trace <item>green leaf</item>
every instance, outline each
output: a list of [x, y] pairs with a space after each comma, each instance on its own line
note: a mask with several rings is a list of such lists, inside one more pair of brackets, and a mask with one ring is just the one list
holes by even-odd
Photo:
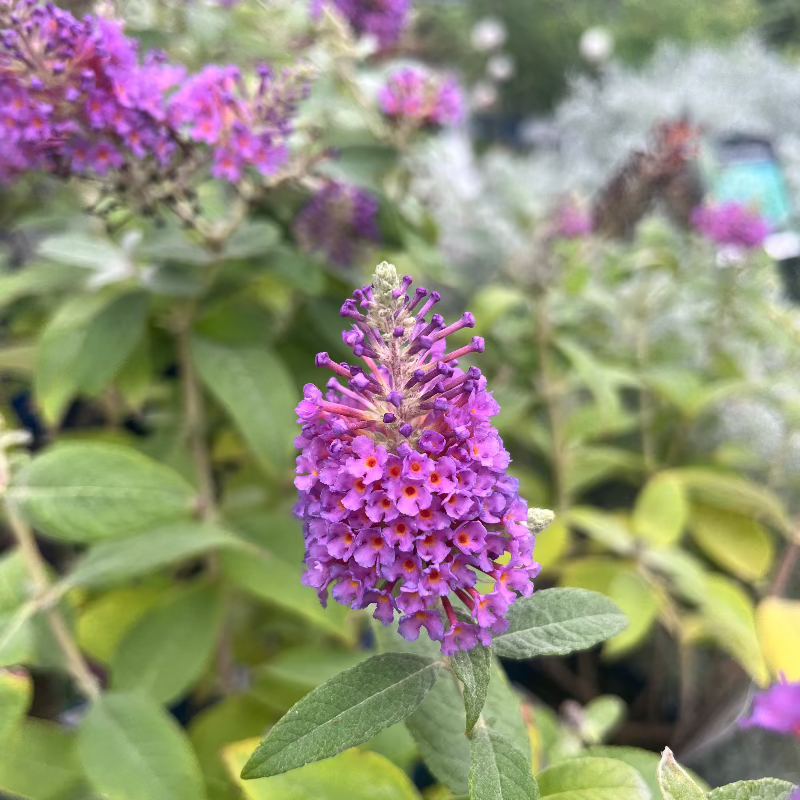
[[66, 585], [73, 587], [102, 587], [126, 581], [138, 576], [150, 573], [169, 565], [191, 559], [213, 550], [243, 548], [248, 546], [233, 533], [216, 525], [188, 521], [162, 527], [115, 541], [101, 542], [94, 546], [76, 564], [65, 580]]
[[38, 342], [34, 375], [34, 392], [37, 403], [47, 421], [56, 424], [77, 390], [73, 367], [79, 356], [90, 323], [117, 295], [117, 290], [92, 293], [83, 293], [72, 296], [60, 307], [41, 332]]
[[294, 410], [297, 398], [296, 389], [282, 362], [264, 347], [233, 347], [197, 337], [192, 341], [192, 355], [200, 375], [207, 388], [226, 409], [262, 467], [273, 477], [284, 477], [288, 469], [296, 431]]
[[175, 589], [161, 585], [146, 585], [107, 590], [81, 607], [77, 627], [78, 645], [94, 660], [105, 665], [109, 665], [120, 643], [134, 625], [147, 613], [158, 605], [169, 601], [176, 593]]
[[173, 602], [159, 607], [144, 616], [130, 631], [120, 644], [111, 663], [112, 685], [116, 691], [141, 691], [160, 703], [167, 704], [181, 697], [206, 669], [212, 656], [221, 625], [224, 608], [222, 594], [217, 586], [202, 586], [179, 595]]
[[424, 763], [437, 780], [448, 787], [456, 794], [462, 795], [467, 793], [471, 753], [469, 740], [464, 736], [465, 724], [464, 703], [459, 691], [457, 679], [449, 673], [443, 673], [418, 710], [405, 721], [406, 726], [417, 745]]
[[664, 474], [675, 476], [683, 484], [691, 499], [707, 505], [736, 512], [746, 517], [762, 519], [785, 534], [791, 535], [793, 530], [792, 522], [779, 498], [769, 490], [738, 477], [708, 469], [694, 468], [673, 469]]
[[658, 755], [650, 751], [631, 747], [603, 746], [588, 747], [579, 757], [593, 757], [610, 759], [620, 761], [637, 770], [650, 790], [652, 800], [660, 799], [660, 789], [658, 785], [657, 773], [660, 760]]
[[658, 771], [658, 780], [664, 800], [704, 800], [706, 794], [692, 779], [688, 774], [675, 760], [672, 752], [668, 747], [663, 752]]
[[141, 694], [108, 693], [101, 696], [93, 705], [78, 731], [78, 752], [85, 772], [94, 788], [100, 793], [119, 800], [203, 800], [207, 797], [197, 761], [187, 738], [174, 719], [165, 712], [152, 700]]
[[611, 695], [606, 695], [594, 699], [585, 706], [582, 713], [581, 732], [582, 738], [588, 743], [597, 744], [608, 738], [613, 731], [617, 728], [624, 718], [626, 713], [626, 707], [624, 701], [618, 697]]
[[406, 654], [389, 653], [377, 656], [342, 673], [316, 689], [296, 704], [272, 729], [243, 769], [242, 776], [247, 779], [275, 775], [337, 754], [348, 748], [364, 743], [381, 730], [404, 719], [416, 710], [433, 686], [441, 664], [428, 658]]
[[67, 368], [71, 369], [75, 387], [91, 396], [99, 395], [111, 382], [125, 363], [144, 334], [148, 310], [148, 298], [144, 292], [132, 292], [121, 295], [112, 301], [88, 322], [81, 345], [73, 362]]
[[126, 536], [138, 531], [175, 520], [188, 514], [194, 504], [195, 494], [191, 486], [177, 473], [129, 448], [119, 445], [75, 442], [60, 445], [38, 456], [18, 473], [8, 490], [7, 496], [27, 519], [44, 534], [67, 541], [90, 542]]
[[643, 469], [642, 456], [617, 447], [594, 445], [596, 446], [574, 446], [568, 451], [570, 466], [565, 482], [565, 489], [570, 497], [574, 497], [586, 491], [593, 486], [617, 476], [639, 475]]
[[56, 724], [36, 719], [26, 719], [16, 733], [3, 747], [0, 759], [0, 794], [5, 793], [28, 800], [60, 800], [68, 790], [77, 786], [80, 780], [79, 766], [75, 753], [75, 736]]
[[713, 790], [707, 795], [708, 800], [789, 800], [796, 787], [790, 782], [769, 778], [758, 780], [752, 780], [736, 782]]
[[247, 800], [419, 800], [419, 796], [407, 775], [380, 755], [356, 749], [347, 751], [325, 761], [309, 764], [289, 773], [261, 779], [242, 781], [239, 775], [256, 740], [241, 741], [224, 749], [223, 757], [230, 773]]
[[306, 645], [280, 651], [273, 658], [255, 669], [253, 676], [253, 691], [260, 700], [281, 711], [285, 711], [309, 692], [346, 669], [350, 669], [368, 658], [370, 654], [360, 651], [344, 650], [327, 645]]
[[22, 555], [16, 548], [0, 555], [0, 665], [11, 666], [28, 663], [34, 650], [34, 642], [33, 631], [24, 615], [25, 611], [24, 607], [29, 598], [29, 577]]
[[566, 518], [567, 523], [579, 529], [591, 538], [615, 552], [623, 555], [632, 553], [635, 548], [635, 542], [626, 521], [618, 515], [588, 507], [575, 507], [567, 511]]
[[532, 597], [520, 599], [510, 610], [507, 616], [510, 626], [509, 631], [494, 638], [494, 648], [497, 655], [509, 658], [521, 659], [547, 655], [564, 655], [575, 651], [590, 648], [627, 628], [627, 619], [609, 599], [597, 593], [578, 589], [549, 589], [534, 593]]
[[571, 545], [571, 533], [563, 520], [557, 517], [546, 529], [536, 535], [536, 559], [544, 571], [557, 565], [565, 555], [569, 553]]
[[4, 309], [17, 300], [23, 297], [32, 295], [45, 294], [49, 295], [62, 289], [75, 285], [81, 279], [87, 277], [81, 271], [66, 269], [62, 266], [55, 266], [47, 264], [33, 264], [12, 272], [3, 272], [0, 276], [0, 309]]
[[[658, 771], [660, 758], [655, 752], [632, 747], [608, 746], [589, 747], [585, 752], [585, 755], [618, 760], [636, 769], [647, 784], [651, 792], [652, 800], [655, 800], [661, 796], [660, 788], [658, 782]], [[707, 787], [698, 776], [690, 772], [691, 777], [706, 791]]]
[[487, 695], [491, 672], [491, 649], [479, 645], [469, 651], [460, 651], [450, 658], [451, 667], [463, 686], [463, 693], [466, 716], [466, 731], [468, 735], [479, 719]]
[[[35, 607], [31, 605], [33, 589], [25, 560], [19, 549], [12, 549], [0, 558], [0, 665], [13, 666], [24, 664], [50, 669], [63, 667], [63, 655], [46, 620], [35, 613]], [[68, 615], [72, 610], [64, 603], [61, 608]]]
[[650, 793], [645, 782], [636, 770], [624, 763], [604, 758], [589, 757], [569, 759], [548, 768], [536, 776], [541, 798], [553, 796], [559, 800], [650, 800]]
[[221, 554], [220, 561], [224, 575], [234, 585], [256, 597], [281, 608], [293, 615], [299, 616], [316, 627], [347, 641], [352, 638], [350, 629], [346, 624], [350, 611], [336, 602], [330, 602], [327, 608], [322, 607], [315, 591], [301, 584], [302, 562], [291, 562], [264, 550], [251, 554], [240, 553], [229, 550]]
[[263, 259], [273, 249], [280, 239], [280, 230], [275, 223], [265, 220], [248, 221], [237, 228], [233, 235], [225, 242], [224, 257], [228, 259], [241, 259], [255, 257]]
[[673, 475], [655, 475], [646, 485], [638, 497], [633, 511], [632, 526], [636, 535], [651, 545], [665, 547], [675, 544], [680, 540], [687, 521], [689, 509], [683, 484]]
[[743, 580], [753, 581], [763, 578], [770, 570], [774, 556], [774, 543], [768, 531], [755, 520], [735, 511], [694, 503], [691, 510], [690, 527], [694, 539], [702, 550], [716, 563]]
[[470, 800], [538, 800], [539, 796], [538, 788], [532, 774], [530, 764], [509, 739], [484, 726], [476, 728], [472, 736], [472, 763], [469, 780]]
[[33, 685], [29, 675], [25, 672], [0, 669], [0, 751], [3, 750], [12, 735], [16, 735], [30, 705]]
[[110, 241], [95, 238], [79, 232], [50, 236], [38, 245], [38, 255], [62, 265], [68, 265], [92, 270], [99, 273], [110, 272], [124, 272], [129, 262], [122, 250]]

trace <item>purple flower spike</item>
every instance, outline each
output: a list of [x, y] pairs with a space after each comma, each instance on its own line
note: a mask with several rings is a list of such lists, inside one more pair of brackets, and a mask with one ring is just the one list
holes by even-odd
[[[269, 176], [276, 174], [289, 159], [288, 141], [296, 108], [305, 95], [306, 83], [301, 71], [278, 74], [263, 69], [252, 87], [236, 67], [210, 65], [194, 76], [157, 53], [142, 59], [136, 41], [126, 36], [119, 22], [90, 15], [79, 20], [51, 3], [4, 1], [0, 7], [15, 11], [2, 14], [5, 30], [0, 49], [0, 95], [5, 112], [0, 120], [0, 180], [7, 181], [27, 171], [40, 170], [61, 176], [75, 175], [98, 179], [132, 165], [145, 166], [148, 183], [173, 179], [179, 170], [190, 171], [207, 162], [214, 178], [237, 182], [247, 170]], [[127, 170], [125, 181], [134, 180], [134, 170]]]
[[793, 735], [800, 738], [800, 683], [789, 683], [784, 680], [767, 690], [756, 695], [751, 716], [740, 723], [743, 728], [757, 727], [762, 728], [786, 735]]
[[[441, 335], [434, 343], [422, 313], [414, 315], [414, 307], [427, 297], [426, 310], [439, 300], [439, 294], [414, 293], [415, 303], [408, 300], [409, 279], [399, 280], [392, 265], [379, 265], [370, 291], [358, 290], [345, 305], [345, 316], [355, 320], [352, 334], [342, 337], [365, 367], [334, 364], [327, 355], [318, 357], [318, 366], [353, 376], [346, 389], [333, 378], [326, 394], [309, 384], [297, 409], [301, 430], [295, 482], [300, 495], [295, 512], [303, 519], [306, 551], [304, 583], [318, 591], [323, 604], [331, 593], [337, 602], [355, 609], [373, 607], [376, 620], [390, 625], [399, 614], [400, 634], [413, 641], [424, 627], [446, 655], [492, 643], [492, 636], [507, 630], [506, 613], [519, 597], [529, 597], [540, 566], [533, 560], [534, 536], [528, 524], [528, 506], [518, 493], [518, 483], [505, 473], [511, 459], [490, 419], [500, 411], [479, 369], [465, 371], [453, 365], [457, 358], [484, 351], [484, 340], [475, 336], [471, 344], [446, 354], [447, 335], [475, 324], [471, 313], [449, 327], [438, 317], [433, 323]], [[472, 619], [457, 618], [450, 598], [457, 597]], [[409, 332], [405, 337], [394, 336], [397, 329]], [[370, 340], [369, 356], [361, 342]], [[478, 582], [480, 572], [489, 580]]]
[[367, 246], [382, 241], [378, 224], [379, 202], [374, 195], [360, 188], [329, 181], [309, 202], [296, 219], [293, 228], [295, 237], [306, 252], [319, 254], [338, 267], [350, 267], [360, 258]]

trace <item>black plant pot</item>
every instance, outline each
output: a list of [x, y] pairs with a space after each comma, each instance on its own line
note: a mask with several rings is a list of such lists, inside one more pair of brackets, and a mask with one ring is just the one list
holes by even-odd
[[791, 302], [796, 304], [800, 304], [800, 255], [799, 255], [777, 261], [777, 265], [781, 276], [783, 287], [785, 297]]

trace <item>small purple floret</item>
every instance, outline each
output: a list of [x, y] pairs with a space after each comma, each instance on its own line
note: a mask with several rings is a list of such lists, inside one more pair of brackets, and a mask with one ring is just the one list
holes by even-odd
[[750, 717], [740, 722], [741, 726], [745, 728], [757, 727], [762, 728], [786, 735], [793, 735], [800, 738], [800, 683], [790, 683], [783, 681], [756, 695]]

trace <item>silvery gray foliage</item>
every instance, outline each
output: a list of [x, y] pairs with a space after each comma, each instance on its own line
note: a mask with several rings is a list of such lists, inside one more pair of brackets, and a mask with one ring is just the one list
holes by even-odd
[[[440, 246], [446, 259], [467, 283], [479, 283], [486, 280], [522, 246], [524, 239], [524, 228], [514, 220], [518, 215], [511, 206], [511, 181], [499, 185], [490, 167], [491, 159], [481, 159], [475, 152], [467, 131], [460, 130], [443, 134], [429, 141], [413, 157], [413, 192], [433, 213], [439, 228]], [[505, 159], [502, 163], [511, 167], [512, 163]], [[533, 198], [537, 192], [529, 192]]]
[[785, 163], [792, 186], [800, 189], [800, 67], [787, 61], [754, 39], [745, 39], [725, 48], [705, 46], [688, 49], [670, 45], [661, 46], [647, 66], [638, 70], [614, 62], [600, 83], [585, 77], [573, 80], [570, 94], [556, 111], [555, 119], [562, 136], [562, 158], [571, 167], [565, 175], [574, 188], [594, 189], [606, 179], [612, 166], [622, 160], [631, 149], [643, 144], [652, 125], [660, 119], [686, 114], [711, 137], [732, 132], [743, 132], [771, 137]]

